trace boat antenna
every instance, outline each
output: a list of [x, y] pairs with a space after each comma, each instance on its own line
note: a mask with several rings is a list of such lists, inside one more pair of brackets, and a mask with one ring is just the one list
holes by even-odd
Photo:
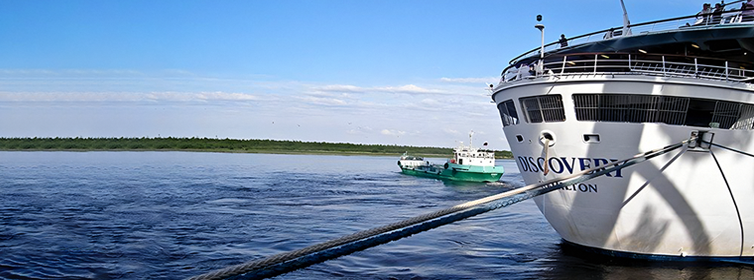
[[[545, 26], [542, 24], [536, 24], [535, 27], [536, 28], [541, 31], [541, 41], [540, 58], [539, 62], [538, 62], [536, 71], [539, 73], [543, 72], [543, 68], [544, 47], [544, 30]], [[542, 15], [537, 15], [536, 20], [540, 23], [542, 19]]]
[[469, 134], [469, 140], [470, 138], [469, 144], [469, 148], [472, 148], [473, 147], [472, 142], [472, 137], [474, 133], [474, 132], [472, 129]]
[[625, 7], [624, 2], [625, 1], [621, 0], [620, 1], [623, 11], [623, 24], [622, 35], [620, 36], [630, 36], [631, 34], [631, 30], [629, 26], [630, 24], [630, 20], [629, 20], [627, 11]]

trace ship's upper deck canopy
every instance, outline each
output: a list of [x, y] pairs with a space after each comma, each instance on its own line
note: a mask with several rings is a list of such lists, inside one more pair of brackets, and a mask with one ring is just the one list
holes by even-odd
[[[745, 10], [728, 11], [719, 16], [711, 14], [692, 15], [629, 25], [626, 34], [622, 34], [624, 26], [613, 27], [585, 34], [567, 39], [567, 46], [563, 48], [558, 40], [545, 45], [545, 54], [550, 55], [556, 53], [571, 53], [589, 51], [625, 51], [642, 49], [647, 52], [654, 50], [660, 53], [665, 44], [673, 42], [695, 43], [703, 40], [702, 44], [696, 44], [697, 54], [704, 54], [704, 50], [714, 52], [718, 52], [722, 50], [733, 50], [731, 42], [726, 45], [719, 42], [724, 38], [719, 38], [714, 35], [726, 34], [729, 40], [734, 39], [745, 41], [739, 48], [754, 52], [754, 39], [751, 35], [752, 30], [742, 32], [741, 28], [754, 28], [754, 10]], [[511, 66], [523, 60], [535, 59], [539, 57], [540, 46], [518, 56], [510, 61]], [[647, 49], [653, 46], [660, 46], [656, 49]], [[730, 28], [736, 28], [738, 31], [731, 32]]]
[[[597, 71], [599, 64], [598, 59], [604, 64], [608, 60], [617, 60], [611, 64], [622, 64], [624, 60], [627, 67], [609, 70], [629, 71], [636, 66], [643, 67], [654, 62], [666, 65], [675, 63], [678, 68], [699, 70], [699, 65], [708, 66], [708, 71], [728, 72], [735, 68], [739, 81], [751, 82], [750, 78], [754, 77], [754, 33], [754, 10], [727, 11], [721, 14], [706, 14], [687, 16], [637, 24], [610, 28], [578, 36], [568, 39], [567, 46], [562, 46], [560, 42], [555, 42], [545, 45], [543, 64], [555, 73]], [[509, 81], [518, 72], [521, 65], [539, 64], [540, 51], [538, 47], [511, 60], [509, 65], [503, 72], [503, 82]], [[547, 69], [539, 68], [539, 74]], [[595, 67], [586, 67], [591, 63]], [[722, 68], [710, 70], [716, 67]]]

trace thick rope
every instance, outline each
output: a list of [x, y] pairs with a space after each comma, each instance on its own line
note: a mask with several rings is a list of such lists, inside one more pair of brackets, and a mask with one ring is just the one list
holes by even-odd
[[711, 145], [717, 147], [731, 151], [745, 155], [750, 157], [754, 157], [754, 154], [749, 153], [739, 150], [721, 145], [714, 143], [709, 142], [707, 141], [703, 141], [703, 142]]
[[709, 150], [710, 154], [714, 160], [718, 168], [729, 193], [737, 215], [741, 237], [740, 243], [741, 245], [740, 249], [739, 256], [743, 256], [744, 242], [744, 228], [742, 219], [740, 211], [736, 201], [729, 183], [720, 163], [715, 155], [713, 151]]
[[[544, 142], [545, 156], [544, 155], [545, 160], [549, 158], [549, 144], [550, 140], [546, 138], [545, 138]], [[546, 176], [549, 172], [549, 165], [545, 162], [544, 166], [543, 175], [545, 175]]]
[[278, 254], [263, 259], [232, 266], [190, 278], [191, 280], [222, 279], [247, 274], [238, 279], [262, 278], [274, 276], [340, 256], [424, 231], [512, 204], [568, 186], [574, 185], [605, 174], [630, 166], [637, 164], [679, 148], [686, 144], [689, 140], [640, 154], [628, 159], [589, 169], [561, 179], [554, 179], [538, 184], [530, 185], [499, 194], [468, 202], [448, 208], [387, 225], [363, 231], [297, 250]]

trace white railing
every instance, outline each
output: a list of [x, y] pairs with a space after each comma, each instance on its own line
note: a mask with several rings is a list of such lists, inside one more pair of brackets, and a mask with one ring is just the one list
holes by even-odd
[[[545, 77], [555, 77], [579, 75], [644, 75], [670, 77], [676, 77], [713, 80], [754, 84], [754, 70], [750, 70], [733, 67], [726, 61], [721, 61], [719, 65], [699, 64], [699, 58], [694, 58], [694, 63], [668, 61], [665, 56], [661, 56], [661, 60], [635, 59], [629, 54], [627, 59], [614, 59], [604, 54], [594, 54], [594, 58], [570, 60], [564, 55], [562, 61], [549, 60], [543, 64], [543, 70], [537, 71], [530, 71], [528, 66], [522, 71], [514, 67], [510, 67], [503, 73], [500, 84]], [[578, 57], [584, 57], [583, 53]]]
[[[629, 25], [630, 34], [626, 35], [622, 33], [623, 26], [614, 27], [582, 35], [567, 39], [568, 47], [572, 47], [587, 43], [623, 37], [668, 31], [676, 31], [680, 29], [689, 29], [706, 28], [710, 26], [738, 24], [754, 24], [754, 16], [749, 17], [744, 15], [745, 12], [754, 12], [751, 10], [737, 10], [733, 11], [727, 11], [718, 16], [712, 14], [708, 14], [687, 16]], [[540, 47], [537, 47], [511, 60], [509, 64], [516, 64], [519, 59], [539, 55]], [[555, 41], [545, 45], [543, 50], [547, 52], [562, 48], [559, 42]]]

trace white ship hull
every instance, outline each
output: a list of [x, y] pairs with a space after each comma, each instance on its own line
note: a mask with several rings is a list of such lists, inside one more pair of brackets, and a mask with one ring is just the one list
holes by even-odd
[[[564, 240], [575, 244], [612, 252], [653, 256], [742, 258], [754, 256], [754, 182], [754, 157], [713, 146], [709, 150], [685, 148], [567, 189], [561, 189], [536, 198], [536, 203], [548, 221]], [[708, 131], [714, 134], [713, 143], [745, 151], [754, 151], [753, 130], [738, 130], [647, 122], [643, 123], [585, 121], [576, 120], [573, 94], [605, 94], [678, 96], [754, 104], [754, 95], [750, 84], [668, 77], [594, 75], [590, 77], [572, 76], [552, 77], [499, 85], [492, 96], [496, 103], [533, 96], [561, 95], [565, 121], [533, 123], [524, 121], [503, 128], [525, 182], [531, 184], [564, 176], [611, 161], [625, 159], [637, 154], [689, 139], [692, 131]], [[549, 133], [553, 139], [548, 150], [540, 139], [543, 133]], [[518, 114], [523, 119], [526, 112], [518, 105]], [[544, 162], [549, 172], [544, 175]]]

